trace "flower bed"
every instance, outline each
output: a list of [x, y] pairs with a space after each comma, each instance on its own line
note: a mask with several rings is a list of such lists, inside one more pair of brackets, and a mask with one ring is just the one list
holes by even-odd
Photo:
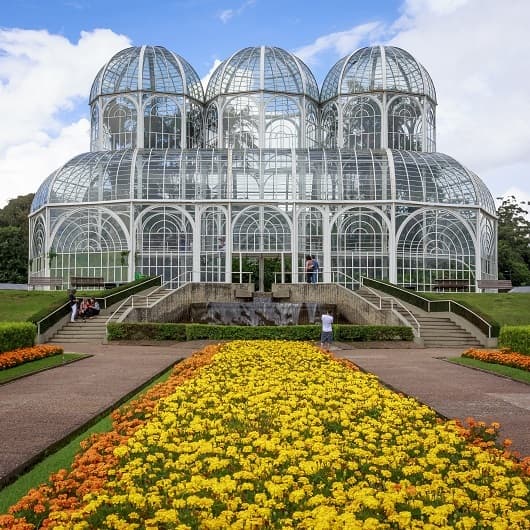
[[528, 371], [530, 371], [530, 356], [512, 352], [508, 350], [490, 350], [470, 349], [462, 354], [462, 357], [466, 357], [475, 359], [486, 362], [504, 365], [517, 368]]
[[48, 345], [39, 345], [34, 347], [23, 348], [12, 351], [0, 353], [0, 370], [9, 368], [28, 362], [63, 353], [63, 349], [60, 347]]
[[456, 422], [441, 422], [430, 408], [381, 386], [376, 377], [362, 373], [346, 361], [337, 362], [309, 344], [274, 341], [238, 341], [210, 349], [177, 366], [173, 376], [142, 399], [115, 413], [115, 431], [92, 438], [69, 472], [58, 473], [48, 485], [30, 493], [10, 510], [15, 517], [0, 518], [2, 528], [123, 528], [219, 528], [453, 528], [528, 528], [530, 478], [501, 450], [470, 445]]

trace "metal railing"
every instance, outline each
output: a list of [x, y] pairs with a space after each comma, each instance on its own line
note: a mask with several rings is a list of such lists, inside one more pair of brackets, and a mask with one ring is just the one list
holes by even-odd
[[403, 309], [407, 314], [410, 318], [414, 324], [412, 327], [415, 337], [421, 337], [421, 327], [419, 322], [411, 311], [399, 300], [393, 298], [389, 296], [388, 297], [384, 297], [380, 295], [370, 287], [364, 286], [364, 288], [377, 298], [379, 302], [379, 309], [383, 311], [383, 299], [390, 303], [390, 310], [403, 322], [408, 326], [412, 323], [393, 306], [395, 305]]
[[498, 336], [499, 327], [494, 325], [478, 314], [464, 305], [449, 299], [443, 300], [431, 300], [391, 284], [370, 278], [362, 277], [361, 279], [363, 286], [370, 286], [397, 297], [427, 312], [451, 312], [465, 319], [483, 332], [489, 339]]
[[342, 270], [338, 269], [336, 270], [331, 270], [331, 279], [332, 283], [336, 283], [341, 285], [353, 291], [358, 290], [361, 286], [360, 281], [353, 277], [345, 274]]
[[43, 332], [47, 330], [63, 318], [71, 313], [71, 307], [69, 302], [66, 303], [57, 308], [49, 314], [35, 323], [37, 327], [37, 336], [40, 336]]

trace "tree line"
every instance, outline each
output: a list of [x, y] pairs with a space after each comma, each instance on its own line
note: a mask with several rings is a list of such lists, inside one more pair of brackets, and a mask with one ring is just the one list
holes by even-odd
[[[498, 267], [499, 279], [511, 279], [514, 286], [523, 285], [530, 285], [530, 222], [527, 210], [511, 195], [504, 199], [497, 211], [498, 219]], [[27, 194], [10, 200], [6, 206], [0, 210], [0, 283], [26, 283], [28, 272], [28, 255], [29, 231], [28, 216], [34, 194]]]

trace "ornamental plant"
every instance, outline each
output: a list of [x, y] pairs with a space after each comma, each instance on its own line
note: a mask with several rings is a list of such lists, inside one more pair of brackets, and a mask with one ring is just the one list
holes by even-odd
[[456, 422], [441, 421], [432, 409], [382, 386], [374, 376], [360, 372], [350, 362], [339, 362], [307, 343], [280, 341], [233, 341], [191, 359], [174, 373], [170, 380], [115, 415], [115, 431], [91, 440], [70, 471], [61, 472], [47, 485], [23, 498], [0, 523], [5, 528], [105, 529], [168, 528], [190, 529], [263, 528], [393, 528], [485, 528], [506, 529], [529, 528], [530, 478], [522, 474], [519, 466], [493, 445], [486, 450], [468, 442]]
[[0, 353], [0, 370], [6, 369], [28, 362], [63, 353], [63, 348], [50, 345], [39, 345], [27, 348], [21, 348], [13, 351]]
[[463, 353], [462, 357], [471, 358], [486, 362], [504, 365], [517, 368], [528, 371], [530, 371], [530, 356], [512, 352], [508, 349], [494, 350], [490, 350], [474, 349], [472, 348]]

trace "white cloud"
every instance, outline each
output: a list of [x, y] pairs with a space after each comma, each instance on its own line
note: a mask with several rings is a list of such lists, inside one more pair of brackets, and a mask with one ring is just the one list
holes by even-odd
[[376, 22], [372, 22], [353, 27], [348, 30], [332, 33], [318, 38], [312, 43], [297, 49], [293, 53], [308, 64], [312, 64], [318, 60], [318, 56], [326, 52], [332, 51], [341, 57], [357, 49], [362, 41], [371, 41], [379, 37], [384, 27], [382, 23]]
[[[89, 149], [87, 119], [80, 119], [88, 114], [88, 97], [92, 81], [99, 70], [115, 52], [130, 45], [129, 38], [101, 28], [90, 32], [82, 32], [78, 43], [73, 43], [61, 36], [42, 31], [0, 28], [0, 114], [2, 121], [0, 132], [0, 177], [4, 184], [0, 190], [0, 207], [16, 195], [34, 192], [47, 175], [70, 158]], [[70, 118], [65, 117], [70, 112]]]
[[218, 18], [224, 23], [227, 23], [231, 19], [236, 16], [240, 15], [249, 7], [253, 6], [256, 2], [256, 0], [247, 0], [241, 4], [238, 8], [232, 9], [227, 9], [223, 10], [218, 14]]
[[495, 195], [504, 195], [510, 185], [529, 190], [528, 179], [530, 172], [530, 99], [526, 91], [530, 83], [530, 72], [526, 67], [530, 53], [530, 41], [527, 36], [530, 19], [530, 4], [525, 0], [515, 0], [500, 3], [496, 0], [408, 0], [404, 5], [403, 16], [395, 26], [397, 33], [389, 43], [407, 49], [426, 67], [434, 81], [438, 97], [437, 120], [437, 149], [454, 157], [479, 174]]
[[37, 140], [28, 140], [8, 147], [0, 159], [0, 173], [3, 181], [8, 183], [8, 186], [3, 186], [0, 195], [4, 202], [19, 195], [36, 192], [39, 186], [50, 173], [61, 166], [74, 156], [87, 151], [89, 143], [90, 123], [85, 117], [78, 121], [61, 129], [59, 135], [51, 138], [42, 132]]
[[221, 60], [217, 59], [215, 59], [213, 64], [209, 71], [207, 73], [201, 80], [204, 90], [206, 93], [207, 86], [210, 79], [212, 75], [217, 68], [222, 62]]
[[528, 31], [530, 24], [530, 3], [526, 0], [512, 0], [506, 3], [495, 0], [405, 0], [401, 8], [401, 16], [389, 25], [376, 21], [359, 25], [344, 31], [323, 35], [310, 44], [293, 52], [311, 65], [317, 63], [319, 56], [333, 54], [330, 64], [361, 46], [378, 42], [403, 47], [426, 67], [434, 81], [438, 96], [437, 119], [437, 150], [452, 156], [478, 174], [490, 188], [494, 196], [505, 195], [510, 186], [523, 190], [530, 190], [528, 177], [530, 173], [530, 98], [527, 93], [530, 82], [530, 71], [527, 67], [530, 50]]

